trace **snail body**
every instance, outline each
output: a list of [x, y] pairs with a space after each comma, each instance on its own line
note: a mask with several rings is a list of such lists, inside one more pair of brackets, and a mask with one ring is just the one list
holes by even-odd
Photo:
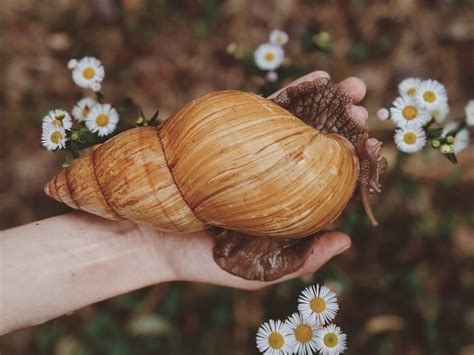
[[123, 132], [83, 155], [62, 171], [45, 186], [45, 193], [73, 208], [83, 210], [112, 220], [125, 219], [147, 224], [159, 230], [186, 233], [202, 230], [215, 226], [255, 236], [266, 236], [290, 238], [301, 238], [319, 231], [337, 218], [349, 201], [357, 184], [359, 164], [354, 146], [339, 134], [323, 134], [271, 101], [256, 95], [237, 91], [222, 91], [208, 94], [190, 102], [174, 114], [160, 127], [140, 127]]

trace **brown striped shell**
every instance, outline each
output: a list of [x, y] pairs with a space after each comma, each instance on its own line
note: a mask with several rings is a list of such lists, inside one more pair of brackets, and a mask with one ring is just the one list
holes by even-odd
[[356, 186], [359, 170], [359, 164], [353, 144], [338, 134], [323, 134], [271, 101], [256, 95], [237, 91], [222, 91], [208, 94], [192, 101], [174, 114], [158, 129], [154, 127], [135, 128], [118, 135], [83, 155], [62, 171], [45, 186], [45, 193], [73, 208], [80, 209], [110, 219], [125, 219], [147, 224], [159, 230], [187, 233], [215, 226], [252, 235], [297, 238], [312, 234], [324, 228], [338, 217], [350, 199]]

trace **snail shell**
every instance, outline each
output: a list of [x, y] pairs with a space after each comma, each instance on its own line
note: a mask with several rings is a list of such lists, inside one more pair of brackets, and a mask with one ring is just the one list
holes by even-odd
[[125, 219], [147, 224], [159, 230], [185, 233], [202, 230], [215, 226], [252, 235], [292, 238], [301, 238], [321, 230], [337, 218], [352, 196], [358, 180], [359, 164], [353, 145], [339, 134], [323, 134], [271, 101], [256, 95], [237, 91], [221, 91], [211, 93], [192, 101], [174, 114], [160, 128], [150, 127], [136, 128], [123, 132], [81, 156], [45, 185], [45, 190], [48, 195], [76, 209], [80, 209], [112, 220]]

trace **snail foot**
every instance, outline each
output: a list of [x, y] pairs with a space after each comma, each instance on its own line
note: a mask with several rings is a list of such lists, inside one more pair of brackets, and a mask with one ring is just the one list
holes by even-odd
[[296, 271], [302, 267], [311, 252], [314, 238], [323, 233], [322, 232], [303, 238], [296, 239], [254, 236], [234, 231], [214, 227], [209, 230], [216, 238], [216, 243], [213, 252], [213, 256], [216, 263], [224, 270], [230, 273], [248, 280], [269, 281], [275, 280]]

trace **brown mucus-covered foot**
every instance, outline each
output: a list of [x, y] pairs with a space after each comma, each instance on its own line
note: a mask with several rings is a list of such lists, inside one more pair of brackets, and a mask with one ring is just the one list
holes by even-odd
[[360, 196], [364, 210], [373, 226], [378, 226], [371, 208], [369, 195], [376, 192], [381, 193], [380, 177], [386, 170], [388, 166], [387, 160], [379, 155], [382, 143], [373, 138], [369, 138], [365, 127], [353, 117], [351, 111], [352, 97], [336, 84], [332, 83], [326, 78], [320, 78], [313, 81], [307, 81], [282, 91], [273, 101], [293, 114], [309, 125], [324, 133], [335, 133], [341, 135], [350, 141], [354, 146], [359, 159], [360, 167], [357, 190]]
[[297, 239], [290, 239], [254, 236], [238, 232], [227, 230], [220, 228], [214, 227], [209, 230], [216, 238], [216, 244], [213, 251], [213, 256], [215, 261], [221, 268], [230, 273], [248, 280], [272, 281], [296, 271], [302, 267], [312, 250], [313, 241], [319, 233], [308, 237]]
[[[370, 206], [369, 193], [380, 192], [379, 178], [387, 168], [387, 162], [385, 158], [379, 156], [381, 143], [372, 138], [368, 138], [365, 127], [352, 117], [351, 109], [352, 98], [336, 84], [331, 83], [327, 78], [321, 78], [313, 81], [304, 82], [292, 87], [287, 88], [278, 94], [272, 101], [284, 108], [309, 125], [326, 134], [333, 133], [341, 135], [350, 141], [354, 146], [359, 159], [360, 167], [358, 182], [358, 191], [361, 197], [363, 206], [372, 224], [377, 225]], [[250, 280], [271, 281], [298, 270], [302, 267], [311, 252], [313, 241], [322, 231], [308, 237], [297, 239], [285, 239], [273, 237], [259, 237], [220, 228], [213, 228], [209, 231], [216, 236], [216, 243], [213, 254], [215, 262], [223, 269], [233, 274]]]

